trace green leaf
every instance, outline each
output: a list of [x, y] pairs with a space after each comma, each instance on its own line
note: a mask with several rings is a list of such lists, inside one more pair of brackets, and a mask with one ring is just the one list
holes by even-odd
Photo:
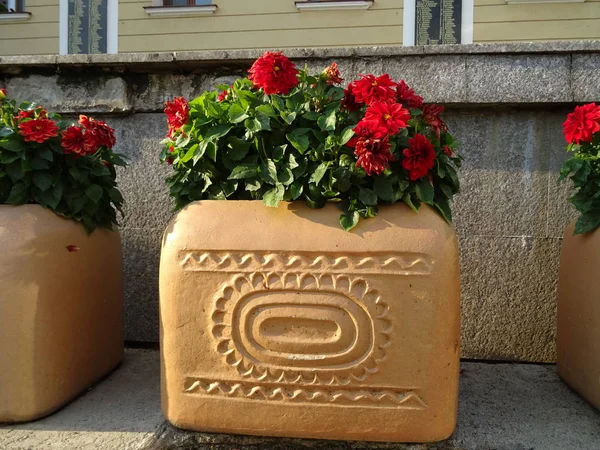
[[216, 141], [220, 138], [226, 135], [233, 127], [232, 127], [228, 125], [216, 125], [209, 130], [204, 137], [205, 140], [211, 140]]
[[360, 188], [359, 195], [359, 200], [364, 204], [368, 206], [372, 206], [377, 204], [377, 194], [373, 190], [366, 188]]
[[235, 167], [227, 179], [243, 179], [252, 178], [256, 176], [258, 172], [258, 164], [250, 163], [246, 164], [241, 164]]
[[25, 148], [25, 144], [19, 140], [15, 137], [14, 139], [5, 140], [1, 140], [0, 143], [0, 147], [1, 147], [7, 150], [15, 152], [21, 151]]
[[19, 153], [7, 152], [0, 152], [0, 163], [5, 164], [9, 164], [21, 158], [21, 156]]
[[261, 181], [257, 179], [253, 179], [255, 180], [250, 180], [246, 181], [245, 186], [245, 190], [251, 192], [252, 192], [256, 191], [260, 189], [262, 185]]
[[229, 145], [229, 149], [227, 152], [227, 156], [234, 161], [239, 161], [246, 157], [251, 146], [249, 142], [243, 140], [235, 137], [228, 138]]
[[40, 157], [36, 156], [28, 160], [29, 165], [32, 169], [37, 170], [44, 170], [49, 168], [50, 166], [49, 161]]
[[355, 227], [359, 222], [360, 218], [360, 214], [356, 211], [347, 211], [340, 215], [339, 221], [341, 225], [345, 231], [349, 231]]
[[274, 184], [277, 182], [277, 169], [275, 164], [273, 160], [269, 159], [265, 162], [261, 163], [261, 176], [263, 180]]
[[297, 112], [283, 111], [280, 114], [281, 118], [289, 125], [293, 123], [296, 118]]
[[301, 135], [297, 129], [286, 135], [287, 140], [291, 143], [293, 147], [297, 149], [303, 155], [309, 147], [309, 139], [304, 132]]
[[374, 189], [376, 193], [379, 198], [385, 201], [393, 201], [394, 195], [392, 184], [390, 179], [384, 176], [379, 176], [375, 178], [374, 185]]
[[316, 121], [322, 116], [318, 113], [313, 111], [309, 111], [304, 114], [303, 115], [302, 117], [308, 120], [315, 121]]
[[40, 189], [41, 191], [45, 191], [50, 188], [53, 184], [53, 179], [54, 179], [53, 175], [47, 172], [38, 171], [33, 173], [33, 181], [34, 185]]
[[432, 185], [427, 181], [421, 181], [416, 184], [415, 189], [416, 194], [418, 199], [427, 204], [432, 204], [434, 197], [434, 189]]
[[276, 118], [277, 114], [271, 105], [267, 104], [264, 104], [257, 107], [256, 110], [267, 116], [272, 118]]
[[19, 205], [25, 203], [27, 200], [27, 195], [28, 191], [26, 185], [22, 183], [16, 183], [12, 188], [9, 196], [6, 201], [7, 204]]
[[296, 200], [302, 195], [303, 191], [303, 185], [299, 182], [294, 182], [290, 187], [289, 189], [291, 200]]
[[286, 186], [290, 185], [294, 180], [294, 177], [292, 172], [289, 168], [285, 168], [279, 172], [277, 178], [279, 182]]
[[353, 126], [349, 126], [343, 130], [339, 143], [340, 146], [344, 145], [349, 142], [352, 137], [353, 137], [355, 133], [353, 130]]
[[450, 224], [452, 220], [452, 216], [451, 209], [448, 202], [445, 198], [437, 198], [434, 203], [434, 206], [439, 210], [442, 215], [443, 218]]
[[103, 192], [102, 188], [98, 185], [96, 184], [92, 184], [86, 189], [85, 193], [88, 198], [94, 202], [94, 204], [97, 204], [102, 197], [103, 193]]
[[180, 160], [183, 163], [187, 162], [192, 159], [199, 148], [199, 144], [195, 144], [190, 147], [190, 148]]
[[60, 202], [62, 195], [63, 189], [61, 184], [56, 184], [53, 188], [42, 192], [40, 196], [45, 204], [49, 207], [53, 209], [57, 208]]
[[309, 182], [313, 182], [318, 185], [327, 171], [332, 162], [328, 161], [322, 163], [316, 168], [314, 172], [311, 176], [309, 180]]
[[[199, 142], [198, 147], [194, 152], [192, 160], [194, 165], [204, 156], [208, 147], [211, 143], [211, 142], [207, 140], [204, 140]], [[186, 155], [184, 157], [188, 155], [186, 153]]]
[[266, 192], [263, 197], [263, 202], [266, 206], [273, 207], [277, 207], [280, 201], [282, 201], [285, 193], [285, 187], [281, 184], [277, 184], [274, 188]]
[[242, 122], [250, 116], [245, 112], [247, 111], [243, 107], [237, 104], [233, 104], [229, 109], [228, 113], [230, 122], [236, 124]]
[[328, 114], [320, 116], [317, 122], [318, 126], [324, 131], [334, 131], [336, 127], [336, 110], [332, 109]]
[[582, 214], [577, 221], [575, 227], [574, 234], [581, 234], [590, 232], [596, 229], [600, 224], [600, 209], [596, 209], [589, 212]]
[[413, 211], [418, 212], [419, 207], [413, 203], [412, 199], [410, 194], [405, 194], [402, 200], [403, 200], [404, 203], [410, 207]]
[[3, 127], [1, 128], [0, 129], [0, 137], [6, 137], [11, 135], [15, 133], [14, 132], [12, 128], [8, 127]]

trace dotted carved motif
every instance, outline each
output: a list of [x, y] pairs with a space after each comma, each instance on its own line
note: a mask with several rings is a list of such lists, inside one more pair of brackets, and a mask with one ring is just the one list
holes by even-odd
[[[385, 349], [390, 343], [391, 324], [388, 318], [389, 307], [364, 278], [332, 274], [286, 273], [258, 273], [236, 275], [222, 287], [215, 300], [212, 333], [217, 342], [217, 350], [229, 365], [235, 368], [242, 377], [262, 381], [311, 385], [346, 385], [355, 381], [362, 381], [378, 370], [378, 363], [385, 358]], [[294, 321], [301, 323], [297, 330], [293, 325]]]

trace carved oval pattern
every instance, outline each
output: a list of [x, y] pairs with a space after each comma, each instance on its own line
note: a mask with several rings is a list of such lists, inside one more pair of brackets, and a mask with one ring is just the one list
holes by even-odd
[[347, 384], [354, 380], [362, 381], [370, 374], [377, 372], [377, 365], [385, 356], [391, 325], [387, 318], [388, 308], [377, 291], [369, 287], [366, 281], [342, 275], [272, 274], [256, 273], [236, 276], [222, 288], [217, 296], [213, 316], [213, 335], [218, 340], [217, 351], [224, 356], [228, 364], [236, 368], [242, 376], [268, 381], [315, 384]]

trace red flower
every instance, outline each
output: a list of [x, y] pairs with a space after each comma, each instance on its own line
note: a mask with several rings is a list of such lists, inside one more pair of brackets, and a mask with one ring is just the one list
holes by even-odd
[[448, 128], [445, 123], [439, 116], [444, 110], [443, 106], [435, 104], [425, 105], [423, 108], [423, 119], [426, 124], [430, 126], [436, 135], [439, 140], [441, 131], [448, 132]]
[[6, 98], [7, 92], [6, 94], [6, 89], [2, 88], [0, 88], [0, 101], [4, 100], [5, 96]]
[[347, 111], [354, 111], [358, 110], [361, 106], [358, 102], [357, 104], [355, 97], [356, 81], [350, 83], [344, 91], [344, 97], [342, 101], [342, 104]]
[[395, 102], [397, 94], [395, 90], [396, 84], [387, 73], [379, 77], [375, 77], [371, 75], [362, 76], [360, 80], [356, 81], [353, 91], [355, 95], [356, 103], [369, 105], [375, 102]]
[[368, 107], [365, 114], [365, 120], [370, 120], [378, 122], [382, 126], [386, 128], [388, 135], [396, 135], [400, 129], [406, 127], [410, 118], [410, 113], [407, 109], [403, 108], [401, 104], [395, 103], [387, 103], [377, 102]]
[[326, 77], [326, 81], [328, 85], [340, 84], [344, 81], [338, 68], [337, 62], [336, 64], [335, 62], [325, 69], [324, 73]]
[[34, 118], [35, 112], [34, 110], [29, 110], [31, 111], [19, 111], [18, 117], [20, 120], [28, 118]]
[[423, 105], [423, 98], [415, 93], [415, 91], [406, 84], [404, 80], [400, 80], [397, 85], [397, 98], [399, 102], [405, 105], [409, 108], [413, 108], [420, 109]]
[[226, 90], [222, 90], [217, 97], [217, 101], [220, 102], [224, 101], [226, 98], [229, 92], [228, 89], [224, 89]]
[[374, 173], [379, 174], [383, 173], [390, 162], [396, 160], [390, 151], [390, 146], [387, 136], [382, 139], [371, 139], [361, 138], [357, 141], [354, 152], [358, 159], [355, 167], [361, 167], [369, 176]]
[[47, 118], [47, 110], [40, 106], [35, 107], [37, 108], [27, 111], [22, 111], [24, 110], [19, 111], [18, 118], [18, 119], [22, 120], [28, 118]]
[[274, 94], [286, 94], [299, 83], [297, 77], [298, 71], [292, 62], [280, 52], [267, 52], [255, 62], [249, 71], [250, 75], [248, 78], [252, 80], [255, 88], [262, 88], [267, 95]]
[[79, 122], [86, 130], [85, 135], [94, 142], [96, 146], [95, 151], [101, 146], [110, 149], [115, 145], [116, 141], [114, 134], [114, 130], [107, 125], [104, 121], [98, 121], [90, 117], [80, 115]]
[[429, 140], [423, 135], [416, 133], [414, 137], [409, 139], [409, 148], [404, 149], [403, 152], [404, 157], [402, 161], [402, 167], [408, 171], [410, 180], [414, 181], [427, 175], [429, 171], [434, 167], [436, 154], [433, 146]]
[[186, 100], [182, 97], [175, 97], [172, 102], [167, 101], [165, 104], [165, 108], [164, 111], [167, 116], [169, 126], [170, 130], [180, 129], [187, 123], [189, 115], [189, 106]]
[[387, 128], [383, 126], [377, 121], [362, 119], [353, 130], [355, 134], [346, 145], [351, 148], [355, 148], [359, 139], [367, 140], [380, 139], [384, 138], [387, 134]]
[[592, 142], [594, 133], [600, 131], [600, 106], [593, 103], [580, 106], [576, 106], [573, 112], [568, 115], [566, 120], [563, 124], [563, 130], [566, 141], [571, 144], [572, 143], [580, 144], [582, 142]]
[[18, 126], [21, 134], [26, 142], [33, 142], [42, 143], [50, 138], [58, 135], [59, 128], [53, 120], [43, 119], [37, 119], [21, 122]]
[[88, 131], [84, 133], [83, 129], [77, 126], [70, 126], [62, 132], [61, 144], [64, 150], [65, 154], [74, 154], [80, 156], [96, 153], [98, 147], [97, 143], [93, 136]]
[[450, 157], [454, 156], [454, 152], [453, 152], [452, 148], [447, 145], [444, 145], [442, 148], [443, 153]]

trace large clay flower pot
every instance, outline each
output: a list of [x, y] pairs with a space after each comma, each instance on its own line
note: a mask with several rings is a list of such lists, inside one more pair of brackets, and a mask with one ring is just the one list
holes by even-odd
[[38, 418], [53, 412], [75, 397], [114, 368], [123, 357], [123, 298], [121, 249], [119, 233], [98, 229], [88, 236], [80, 224], [62, 218], [38, 205], [0, 206], [0, 422], [26, 421]]
[[311, 210], [303, 204], [285, 203], [278, 208], [268, 208], [258, 201], [203, 201], [193, 203], [177, 214], [164, 235], [160, 275], [162, 378], [162, 408], [167, 419], [178, 427], [202, 431], [300, 437], [389, 441], [439, 441], [451, 435], [456, 424], [459, 362], [459, 265], [455, 232], [431, 208], [423, 207], [418, 215], [403, 205], [381, 208], [379, 217], [362, 221], [353, 232], [344, 232], [338, 223], [339, 211], [332, 203], [320, 210]]
[[566, 229], [562, 245], [558, 291], [558, 312], [557, 335], [558, 367], [559, 373], [563, 380], [593, 405], [600, 409], [600, 279], [598, 275], [600, 268], [600, 229], [585, 235], [573, 236], [574, 222]]

